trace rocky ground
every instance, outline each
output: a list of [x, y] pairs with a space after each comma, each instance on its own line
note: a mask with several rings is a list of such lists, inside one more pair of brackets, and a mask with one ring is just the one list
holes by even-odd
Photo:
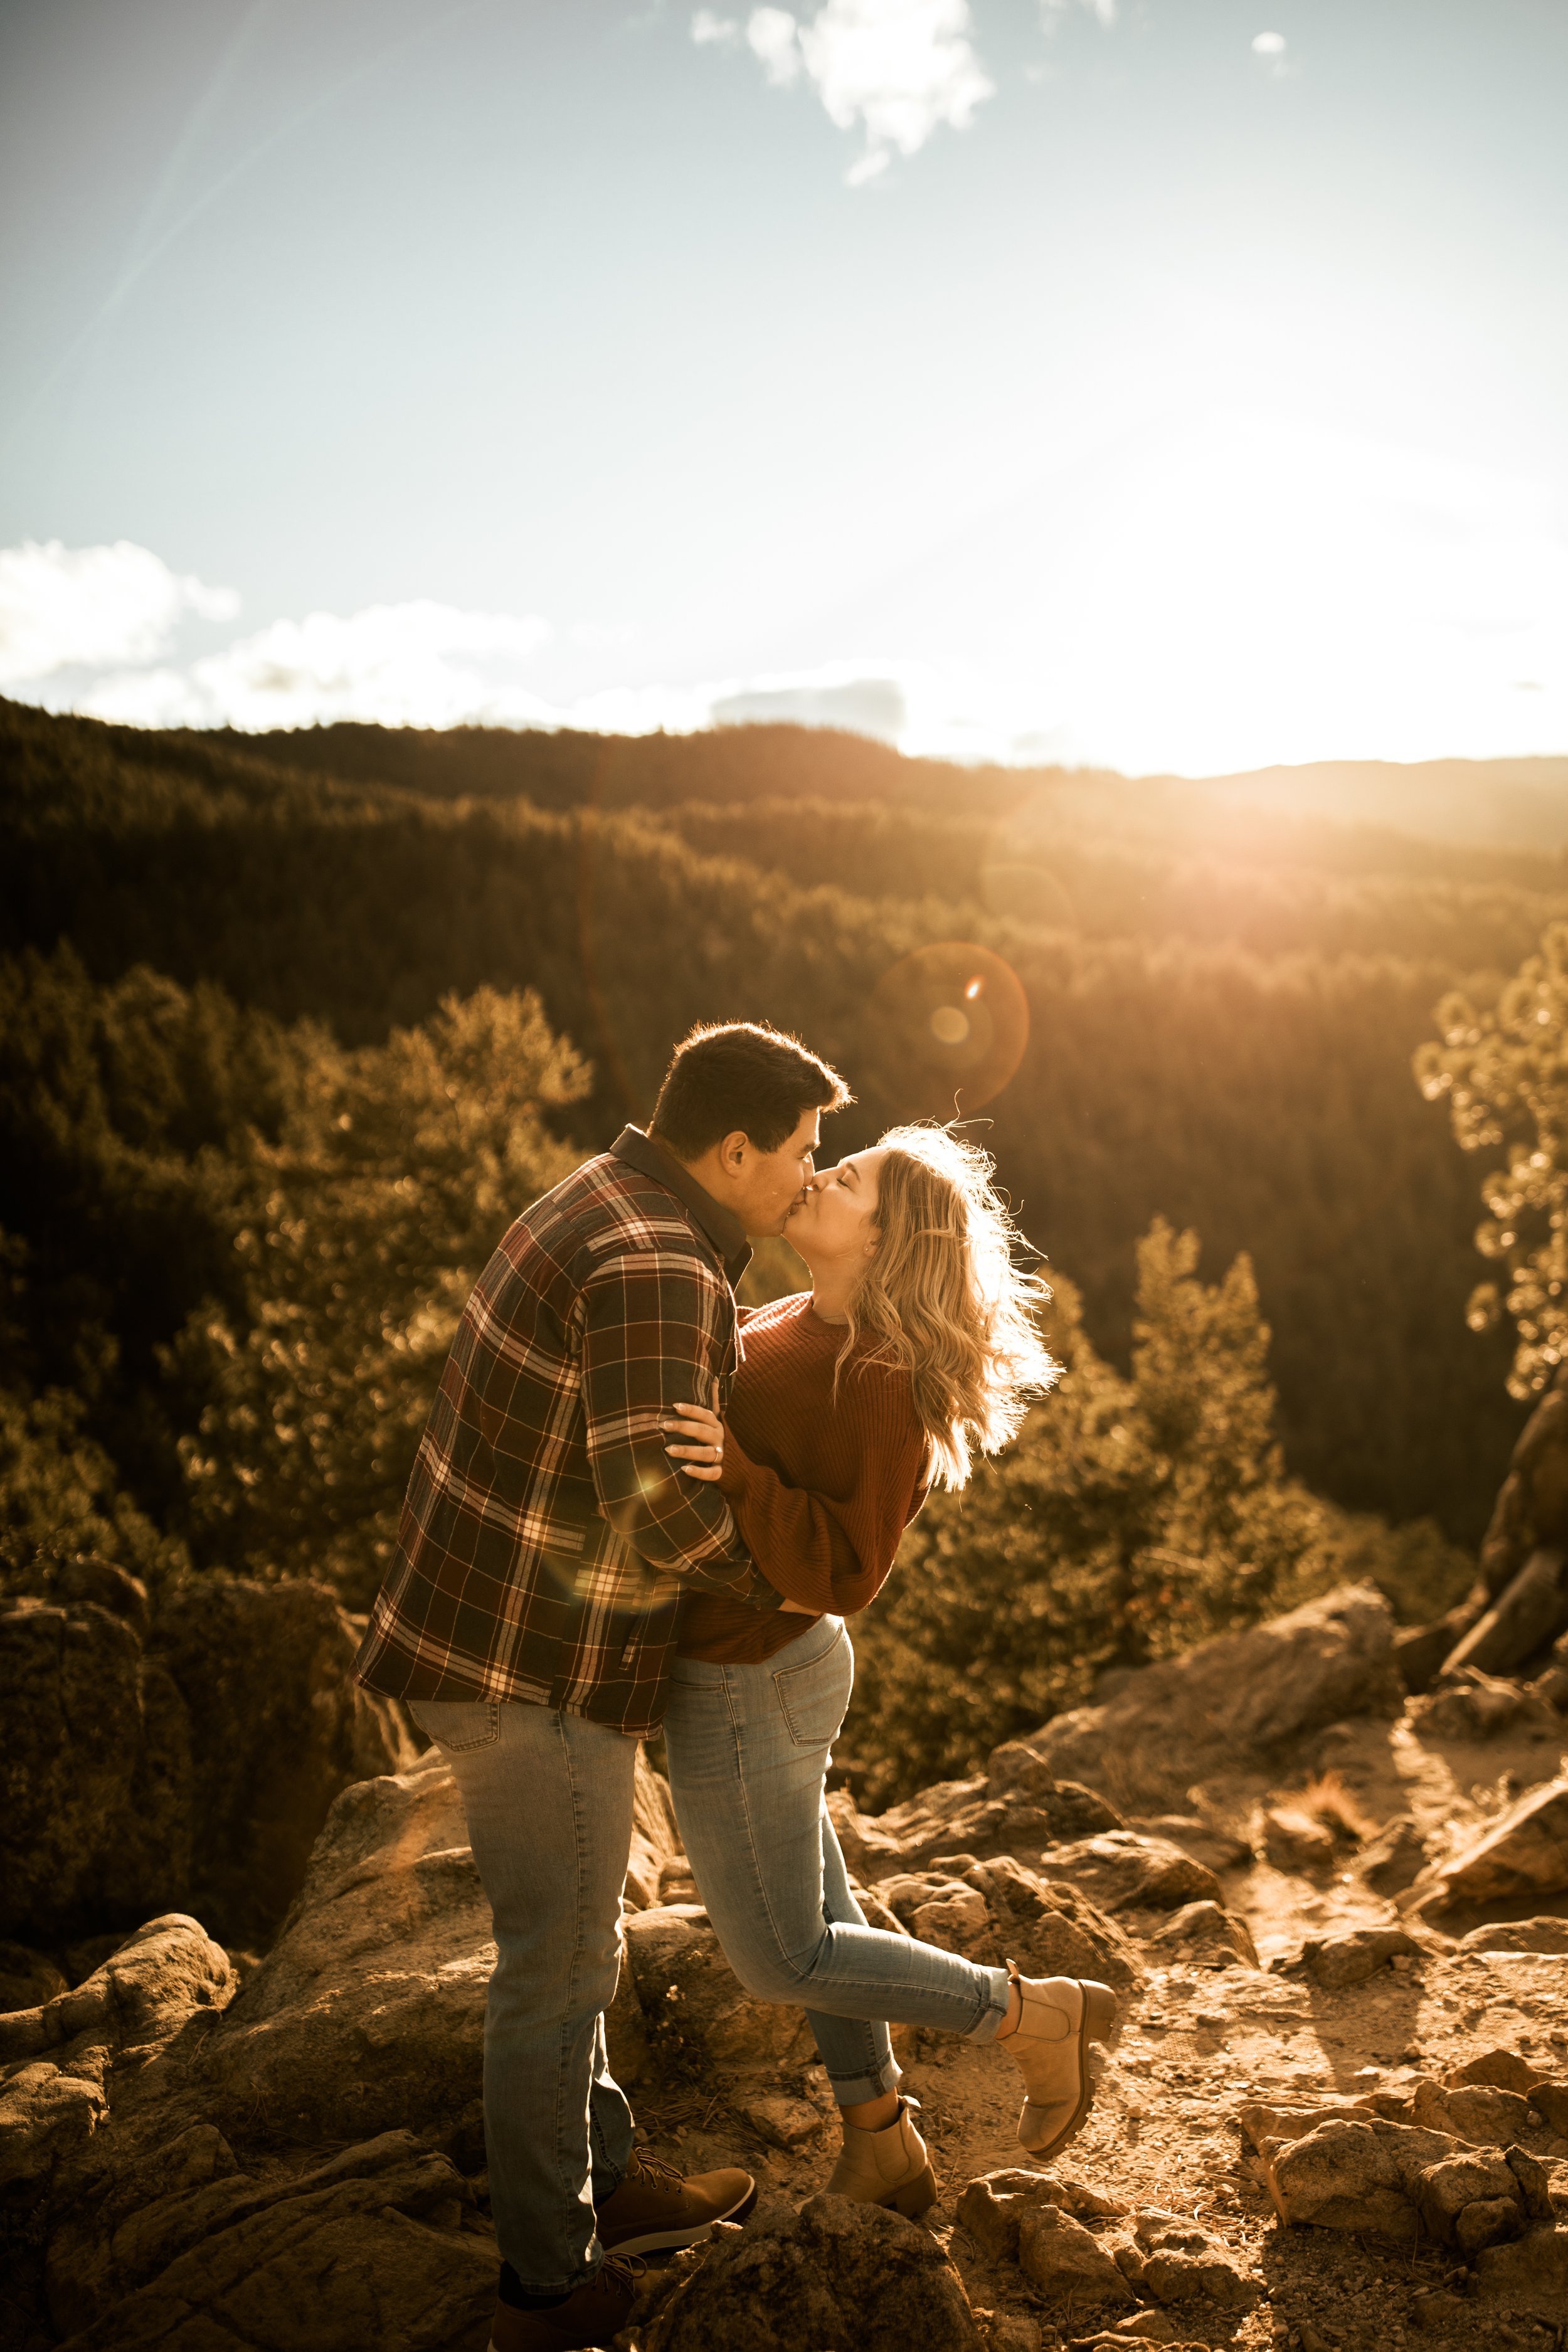
[[[1106, 1978], [1124, 2000], [1089, 2126], [1057, 2165], [1033, 2166], [1016, 2144], [1016, 2076], [1005, 2053], [924, 2033], [896, 2036], [943, 2184], [929, 2227], [820, 2197], [837, 2141], [826, 2084], [798, 2014], [751, 2001], [725, 1967], [677, 1844], [664, 1784], [644, 1767], [612, 2050], [651, 2151], [685, 2167], [746, 2162], [765, 2191], [749, 2223], [650, 2273], [623, 2352], [961, 2352], [1135, 2341], [1238, 2347], [1562, 2347], [1568, 2338], [1568, 1801], [1552, 1675], [1528, 1686], [1465, 1666], [1409, 1699], [1394, 1671], [1394, 1627], [1376, 1594], [1353, 1590], [1131, 1679], [1110, 1699], [996, 1751], [984, 1777], [930, 1791], [873, 1822], [832, 1800], [870, 1916], [984, 1958]], [[59, 1957], [10, 1948], [11, 2009], [0, 2018], [0, 2180], [9, 2291], [0, 2319], [11, 2352], [163, 2346], [186, 2352], [482, 2352], [496, 2268], [477, 2094], [489, 1922], [449, 1776], [434, 1757], [348, 1785], [331, 1807], [298, 1897], [264, 1958], [227, 1954], [186, 1914], [154, 1918], [72, 1983]]]

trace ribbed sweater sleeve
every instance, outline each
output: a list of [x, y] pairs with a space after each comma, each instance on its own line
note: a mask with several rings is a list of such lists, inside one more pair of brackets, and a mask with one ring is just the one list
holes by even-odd
[[[721, 1485], [749, 1550], [763, 1578], [787, 1599], [817, 1614], [853, 1615], [868, 1607], [890, 1571], [900, 1538], [923, 1493], [926, 1440], [910, 1415], [906, 1392], [873, 1373], [844, 1379], [837, 1408], [857, 1453], [857, 1470], [849, 1493], [833, 1499], [797, 1485], [746, 1455], [731, 1433], [726, 1440]], [[774, 1443], [808, 1471], [812, 1432], [805, 1411], [798, 1430], [778, 1429]]]
[[809, 1294], [795, 1294], [745, 1318], [744, 1359], [729, 1403], [721, 1490], [761, 1578], [795, 1606], [765, 1612], [718, 1592], [692, 1591], [682, 1602], [679, 1655], [720, 1663], [759, 1663], [798, 1639], [824, 1615], [852, 1616], [868, 1606], [890, 1571], [903, 1529], [923, 1501], [928, 1483], [927, 1450], [908, 1374], [856, 1352], [840, 1365], [843, 1330], [816, 1318]]

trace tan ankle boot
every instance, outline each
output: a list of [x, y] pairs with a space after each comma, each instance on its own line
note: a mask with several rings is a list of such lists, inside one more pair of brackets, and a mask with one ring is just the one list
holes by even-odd
[[1026, 1979], [1009, 1959], [1008, 1971], [1021, 1996], [1022, 2009], [1017, 2029], [1002, 2044], [1023, 2073], [1026, 2095], [1017, 2126], [1017, 2138], [1031, 2154], [1041, 2158], [1054, 2154], [1076, 2135], [1087, 2117], [1093, 2097], [1088, 2062], [1088, 2042], [1106, 2039], [1114, 2021], [1117, 2003], [1111, 1990], [1101, 1984], [1066, 1978]]
[[927, 2147], [911, 2117], [917, 2103], [901, 2098], [896, 2122], [879, 2131], [846, 2125], [844, 2146], [825, 2193], [892, 2208], [909, 2217], [917, 2217], [935, 2202], [940, 2192]]

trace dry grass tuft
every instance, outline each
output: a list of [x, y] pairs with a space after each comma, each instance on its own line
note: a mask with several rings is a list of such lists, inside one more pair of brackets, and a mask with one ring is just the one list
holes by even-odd
[[1330, 1771], [1310, 1779], [1304, 1786], [1279, 1800], [1280, 1811], [1300, 1813], [1335, 1834], [1360, 1843], [1376, 1834], [1379, 1824], [1368, 1814], [1354, 1793], [1345, 1786], [1337, 1771]]

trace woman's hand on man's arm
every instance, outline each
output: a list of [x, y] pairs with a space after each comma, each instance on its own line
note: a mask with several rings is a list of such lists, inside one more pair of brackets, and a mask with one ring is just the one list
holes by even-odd
[[717, 1483], [721, 1475], [725, 1428], [720, 1417], [705, 1407], [693, 1403], [676, 1403], [660, 1423], [666, 1436], [666, 1451], [688, 1475], [706, 1483]]
[[[666, 1436], [666, 1451], [687, 1475], [705, 1483], [717, 1483], [721, 1477], [725, 1433], [722, 1420], [708, 1408], [693, 1403], [676, 1403], [661, 1424]], [[785, 1596], [780, 1604], [780, 1612], [816, 1616], [819, 1612]]]

